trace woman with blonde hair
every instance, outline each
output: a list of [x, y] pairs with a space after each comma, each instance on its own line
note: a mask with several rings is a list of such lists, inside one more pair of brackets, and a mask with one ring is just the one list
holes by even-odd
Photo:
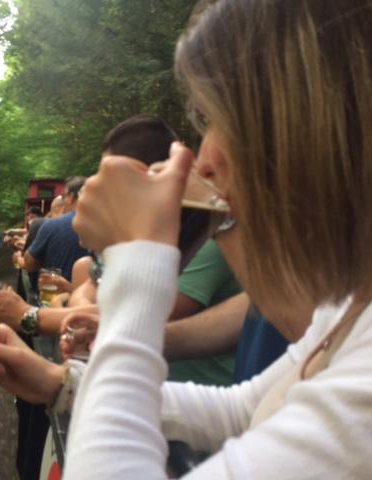
[[[370, 478], [372, 470], [370, 435], [372, 428], [372, 324], [371, 319], [372, 157], [372, 2], [364, 0], [220, 0], [207, 7], [177, 44], [176, 72], [189, 97], [189, 108], [204, 137], [196, 164], [199, 173], [214, 182], [242, 227], [245, 249], [248, 293], [256, 304], [304, 301], [318, 306], [306, 335], [262, 375], [230, 390], [164, 383], [165, 369], [161, 354], [164, 321], [174, 301], [178, 256], [176, 248], [180, 199], [193, 155], [179, 144], [172, 149], [169, 166], [158, 176], [147, 176], [142, 166], [129, 158], [105, 158], [98, 175], [89, 181], [79, 205], [75, 226], [84, 244], [103, 252], [106, 269], [99, 294], [102, 319], [96, 345], [77, 396], [69, 441], [65, 478], [165, 478], [166, 449], [159, 421], [167, 438], [186, 440], [194, 448], [218, 452], [190, 474], [187, 478]], [[130, 211], [113, 218], [106, 214], [131, 201]], [[99, 198], [105, 206], [103, 210], [93, 198]]]
[[178, 42], [175, 71], [188, 95], [190, 112], [204, 139], [195, 165], [200, 174], [214, 182], [242, 228], [245, 250], [248, 293], [258, 306], [302, 302], [318, 306], [306, 335], [263, 374], [229, 389], [165, 383], [166, 369], [162, 354], [164, 323], [174, 303], [179, 255], [177, 243], [181, 197], [193, 156], [185, 147], [175, 144], [164, 172], [149, 176], [141, 163], [126, 157], [105, 157], [98, 174], [87, 181], [74, 224], [84, 245], [103, 253], [105, 271], [99, 291], [101, 321], [95, 346], [76, 396], [68, 446], [64, 479], [166, 479], [166, 438], [185, 440], [194, 448], [216, 453], [184, 478], [195, 479], [366, 479], [371, 477], [372, 385], [372, 256], [370, 250], [372, 235], [372, 1], [364, 0], [216, 0], [192, 21], [189, 29]]

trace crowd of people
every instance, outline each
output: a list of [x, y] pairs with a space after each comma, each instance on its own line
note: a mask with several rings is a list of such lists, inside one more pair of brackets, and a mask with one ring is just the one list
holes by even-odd
[[[47, 307], [32, 306], [12, 290], [0, 291], [0, 385], [27, 402], [46, 404], [51, 411], [72, 413], [63, 479], [167, 479], [167, 440], [182, 440], [195, 450], [208, 453], [208, 458], [182, 478], [251, 479], [369, 479], [372, 471], [370, 447], [372, 385], [371, 370], [372, 339], [369, 246], [372, 229], [369, 211], [372, 207], [372, 151], [369, 132], [372, 116], [372, 4], [367, 0], [213, 0], [200, 2], [178, 43], [175, 58], [176, 75], [188, 99], [189, 115], [202, 138], [197, 155], [185, 146], [165, 121], [141, 115], [128, 119], [109, 132], [104, 141], [100, 170], [91, 178], [76, 177], [66, 182], [62, 216], [41, 221], [32, 241], [17, 238], [16, 264], [33, 274], [43, 268], [58, 268], [62, 274], [50, 277], [40, 276], [33, 288], [42, 288], [44, 282], [55, 281], [62, 293]], [[183, 252], [178, 248], [181, 225], [181, 204], [197, 180], [229, 207], [228, 221], [217, 227], [181, 272]], [[15, 332], [27, 335], [45, 334], [59, 336], [64, 364], [54, 363], [33, 352]], [[87, 351], [86, 362], [76, 352]]]

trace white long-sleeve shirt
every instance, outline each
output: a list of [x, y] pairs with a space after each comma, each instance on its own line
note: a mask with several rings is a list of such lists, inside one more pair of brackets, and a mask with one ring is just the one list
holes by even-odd
[[64, 480], [167, 479], [165, 468], [167, 448], [163, 430], [167, 438], [185, 440], [192, 447], [218, 453], [183, 478], [192, 480], [270, 479], [372, 479], [372, 305], [368, 307], [359, 318], [345, 341], [332, 358], [328, 367], [310, 379], [296, 383], [289, 388], [282, 408], [255, 428], [249, 429], [252, 416], [261, 399], [274, 383], [293, 368], [297, 368], [329, 330], [338, 322], [347, 307], [347, 302], [338, 307], [324, 306], [315, 312], [312, 324], [303, 338], [261, 375], [241, 385], [228, 388], [203, 387], [192, 384], [163, 384], [166, 374], [166, 365], [161, 355], [165, 324], [176, 296], [179, 254], [176, 248], [149, 242], [135, 242], [109, 247], [104, 253], [105, 270], [99, 293], [101, 320], [96, 343], [79, 387], [74, 406], [69, 435]]

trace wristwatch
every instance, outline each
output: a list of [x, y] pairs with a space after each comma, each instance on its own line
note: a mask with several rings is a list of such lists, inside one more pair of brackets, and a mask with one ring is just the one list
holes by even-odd
[[23, 316], [20, 323], [20, 332], [26, 335], [35, 335], [37, 334], [39, 319], [38, 315], [39, 307], [33, 306], [31, 306], [26, 312]]

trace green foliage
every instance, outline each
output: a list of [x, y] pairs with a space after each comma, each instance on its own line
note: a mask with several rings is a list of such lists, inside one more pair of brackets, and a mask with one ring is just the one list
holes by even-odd
[[[8, 183], [0, 179], [0, 188], [7, 194], [0, 201], [1, 217], [10, 218], [12, 210], [21, 204], [28, 180], [38, 175], [65, 176], [76, 173], [91, 174], [97, 167], [100, 155], [100, 147], [104, 134], [117, 123], [134, 114], [146, 113], [162, 117], [184, 136], [189, 136], [188, 125], [184, 117], [182, 104], [173, 76], [173, 54], [176, 40], [185, 24], [196, 1], [186, 0], [14, 0], [18, 13], [11, 31], [6, 32], [6, 19], [9, 14], [6, 4], [0, 1], [0, 39], [8, 45], [6, 56], [8, 75], [1, 88], [0, 121], [2, 127], [0, 149], [0, 175], [8, 178]], [[9, 189], [8, 185], [17, 183], [17, 188]]]

